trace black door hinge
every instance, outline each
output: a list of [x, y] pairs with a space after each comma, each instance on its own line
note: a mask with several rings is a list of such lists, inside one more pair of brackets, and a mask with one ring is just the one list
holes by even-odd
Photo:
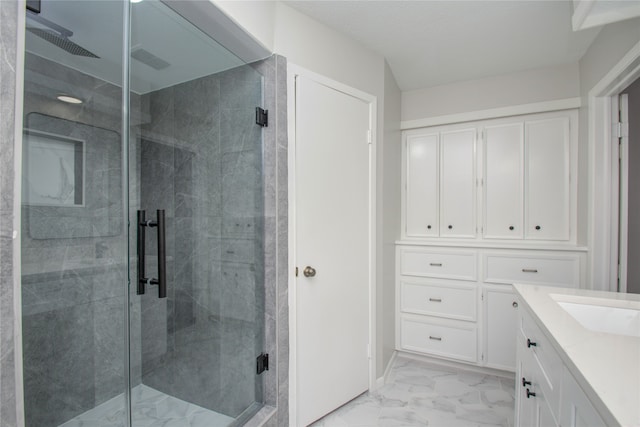
[[262, 373], [266, 370], [269, 370], [269, 356], [267, 353], [263, 353], [257, 357], [257, 367], [256, 371], [258, 375]]
[[26, 3], [26, 9], [36, 14], [40, 14], [41, 12], [41, 0], [27, 0]]
[[259, 107], [256, 107], [256, 124], [262, 127], [267, 127], [268, 125], [268, 110], [265, 110]]

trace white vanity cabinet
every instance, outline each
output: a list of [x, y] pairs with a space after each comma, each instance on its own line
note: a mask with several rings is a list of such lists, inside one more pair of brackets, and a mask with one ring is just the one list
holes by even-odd
[[540, 427], [552, 426], [573, 427], [606, 427], [605, 423], [578, 384], [551, 343], [550, 339], [535, 322], [533, 317], [523, 305], [519, 304], [518, 314], [516, 400], [516, 427]]

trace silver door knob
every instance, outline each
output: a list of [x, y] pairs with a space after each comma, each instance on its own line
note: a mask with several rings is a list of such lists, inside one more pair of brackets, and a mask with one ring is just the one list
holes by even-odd
[[314, 277], [316, 274], [316, 270], [310, 266], [307, 266], [303, 271], [304, 276], [307, 277]]

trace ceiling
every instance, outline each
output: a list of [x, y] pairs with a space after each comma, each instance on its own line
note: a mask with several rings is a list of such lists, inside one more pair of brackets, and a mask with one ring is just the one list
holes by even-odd
[[461, 81], [577, 62], [598, 34], [600, 28], [572, 31], [572, 1], [556, 0], [518, 1], [490, 1], [486, 0], [464, 1], [285, 1], [288, 5], [356, 40], [371, 50], [385, 57], [401, 90], [405, 91]]

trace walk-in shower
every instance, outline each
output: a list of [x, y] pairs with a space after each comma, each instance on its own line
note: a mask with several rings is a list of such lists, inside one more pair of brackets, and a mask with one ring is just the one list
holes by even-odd
[[[256, 368], [264, 365], [264, 245], [262, 125], [256, 124], [256, 109], [263, 106], [263, 78], [244, 53], [236, 55], [173, 9], [188, 10], [188, 4], [146, 0], [130, 4], [117, 1], [40, 1], [27, 14], [26, 31], [21, 236], [23, 360], [25, 415], [27, 427], [82, 426], [237, 426], [257, 412], [263, 402], [263, 378]], [[208, 2], [194, 2], [198, 8], [215, 7]]]

